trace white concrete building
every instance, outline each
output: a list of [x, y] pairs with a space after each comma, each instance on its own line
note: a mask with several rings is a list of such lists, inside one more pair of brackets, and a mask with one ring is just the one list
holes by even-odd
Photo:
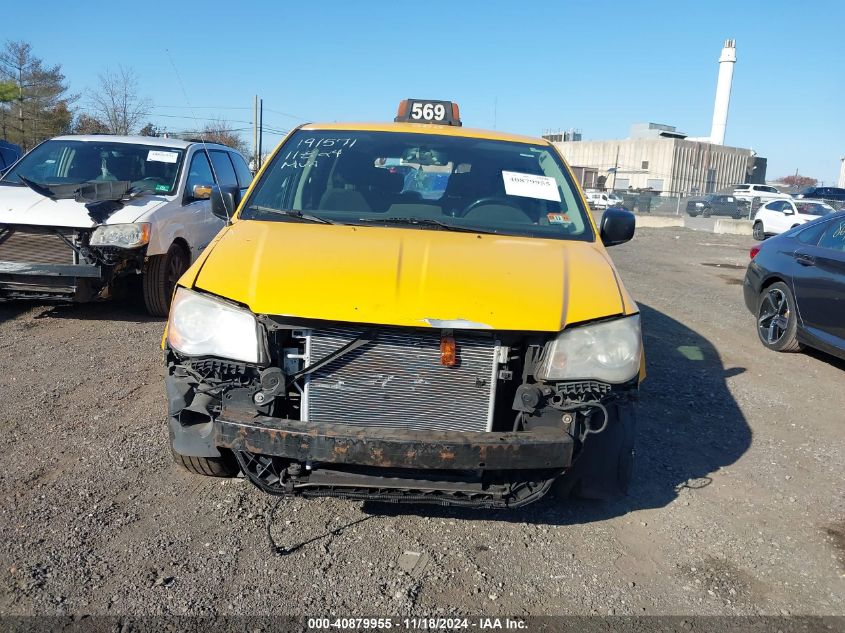
[[845, 188], [845, 157], [842, 157], [841, 162], [840, 172], [838, 182], [838, 187]]
[[667, 193], [709, 193], [740, 183], [750, 182], [765, 183], [765, 159], [760, 158], [750, 149], [731, 147], [687, 139], [673, 127], [659, 124], [636, 124], [632, 129], [632, 138], [617, 140], [554, 142], [569, 164], [596, 169], [600, 177], [605, 176], [605, 186], [608, 190], [647, 189]]

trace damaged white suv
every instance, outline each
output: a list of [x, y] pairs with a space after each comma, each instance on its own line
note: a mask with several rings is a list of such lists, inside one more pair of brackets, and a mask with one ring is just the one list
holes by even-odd
[[87, 301], [110, 297], [135, 275], [142, 278], [144, 304], [151, 315], [166, 316], [175, 282], [222, 228], [224, 221], [211, 214], [210, 197], [212, 185], [235, 186], [245, 191], [252, 177], [243, 156], [231, 148], [218, 144], [163, 138], [94, 135], [57, 137], [39, 144], [14, 164], [0, 178], [0, 301], [27, 299], [57, 301]]

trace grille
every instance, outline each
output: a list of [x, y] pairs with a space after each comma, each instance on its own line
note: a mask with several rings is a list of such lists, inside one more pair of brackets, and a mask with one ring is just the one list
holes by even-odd
[[67, 239], [73, 240], [73, 231], [69, 229], [56, 229], [26, 226], [16, 226], [0, 225], [0, 261], [25, 263], [70, 265], [74, 263], [74, 251], [55, 231], [61, 232]]
[[[486, 431], [491, 429], [497, 349], [494, 339], [455, 333], [459, 363], [454, 367], [444, 367], [440, 362], [440, 332], [382, 330], [374, 341], [343, 356], [312, 373], [305, 387], [305, 407], [308, 421], [340, 422], [369, 426], [426, 430]], [[358, 337], [364, 330], [337, 328], [311, 331], [306, 348], [307, 362], [314, 363]]]

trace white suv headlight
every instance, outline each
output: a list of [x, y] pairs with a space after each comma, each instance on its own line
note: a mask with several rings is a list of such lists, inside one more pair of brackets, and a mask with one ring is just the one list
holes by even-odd
[[253, 363], [258, 363], [261, 357], [261, 339], [259, 335], [259, 325], [254, 315], [249, 311], [180, 286], [177, 290], [170, 309], [168, 324], [167, 339], [171, 347], [183, 354], [191, 356], [213, 356]]
[[150, 223], [135, 223], [133, 224], [124, 224], [104, 225], [96, 228], [90, 238], [89, 245], [94, 246], [111, 246], [123, 248], [134, 248], [142, 246], [149, 242], [150, 234]]
[[611, 383], [623, 383], [635, 377], [639, 371], [642, 353], [640, 314], [604, 322], [574, 327], [562, 332], [546, 346], [535, 377], [541, 380], [582, 380], [593, 379]]

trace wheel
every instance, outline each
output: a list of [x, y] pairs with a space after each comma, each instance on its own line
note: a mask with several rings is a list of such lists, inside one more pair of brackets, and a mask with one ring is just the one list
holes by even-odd
[[174, 243], [170, 247], [165, 255], [153, 256], [148, 258], [143, 278], [143, 290], [145, 306], [151, 316], [167, 317], [175, 285], [178, 280], [189, 266], [189, 256], [183, 247]]
[[235, 477], [240, 471], [236, 460], [233, 455], [229, 452], [224, 453], [222, 457], [216, 458], [198, 457], [186, 456], [177, 454], [171, 445], [171, 454], [174, 462], [183, 469], [193, 474], [214, 477]]
[[705, 207], [702, 211], [701, 215], [705, 218], [709, 218], [711, 215], [711, 210], [709, 207]]
[[782, 282], [776, 282], [762, 291], [758, 300], [757, 317], [758, 324], [757, 329], [759, 337], [764, 346], [775, 351], [784, 352], [792, 352], [801, 349], [796, 337], [797, 329], [797, 312], [795, 308], [795, 300], [788, 286]]
[[745, 216], [741, 213], [735, 213], [733, 217], [734, 219], [739, 220], [743, 218]]
[[753, 237], [755, 240], [762, 241], [766, 238], [763, 225], [761, 221], [756, 221], [753, 226]]

